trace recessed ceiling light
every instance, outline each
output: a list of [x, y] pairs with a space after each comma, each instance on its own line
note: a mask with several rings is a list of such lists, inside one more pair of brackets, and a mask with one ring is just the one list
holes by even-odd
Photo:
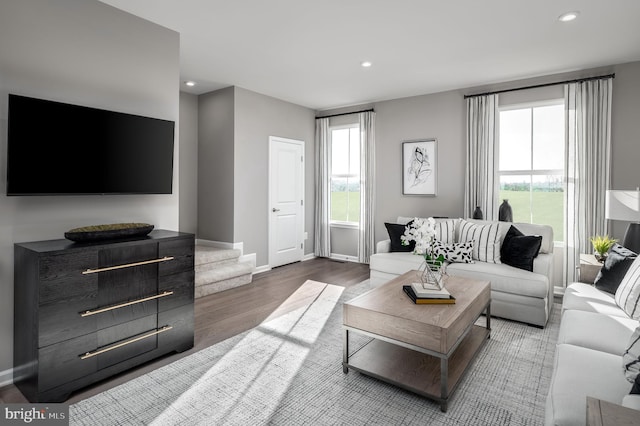
[[568, 12], [563, 14], [560, 16], [559, 16], [558, 20], [562, 22], [567, 22], [575, 20], [578, 17], [579, 13], [580, 12], [574, 11], [570, 12]]
[[362, 63], [361, 61], [361, 66], [367, 68], [372, 66], [372, 62], [368, 61], [363, 61]]
[[187, 86], [192, 87], [196, 85], [196, 82], [192, 81], [186, 81], [184, 84]]

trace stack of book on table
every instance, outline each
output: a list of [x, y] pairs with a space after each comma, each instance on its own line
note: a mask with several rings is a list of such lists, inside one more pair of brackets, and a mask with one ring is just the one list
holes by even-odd
[[445, 288], [439, 290], [435, 289], [424, 289], [421, 283], [413, 283], [410, 285], [404, 285], [403, 290], [415, 304], [455, 304], [455, 297], [450, 294]]

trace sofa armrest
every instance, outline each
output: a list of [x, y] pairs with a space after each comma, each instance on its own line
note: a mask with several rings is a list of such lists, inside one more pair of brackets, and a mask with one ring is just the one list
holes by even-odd
[[534, 259], [533, 268], [533, 272], [541, 274], [547, 276], [550, 282], [552, 277], [553, 269], [553, 254], [547, 253], [541, 253]]
[[633, 409], [638, 410], [640, 410], [640, 394], [629, 394], [624, 397], [622, 402], [622, 406]]
[[383, 240], [378, 242], [376, 246], [376, 253], [385, 253], [390, 252], [390, 243], [391, 245], [390, 239], [386, 239], [388, 240]]

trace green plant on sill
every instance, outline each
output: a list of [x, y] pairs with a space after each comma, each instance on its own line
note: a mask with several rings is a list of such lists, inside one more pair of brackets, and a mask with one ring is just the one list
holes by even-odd
[[597, 235], [590, 238], [593, 247], [595, 252], [602, 256], [606, 255], [609, 250], [617, 241], [616, 239], [611, 239], [608, 235], [602, 236]]

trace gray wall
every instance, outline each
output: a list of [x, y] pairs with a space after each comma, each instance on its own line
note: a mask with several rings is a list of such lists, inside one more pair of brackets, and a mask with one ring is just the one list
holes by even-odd
[[198, 96], [180, 91], [179, 114], [179, 120], [180, 124], [179, 131], [180, 150], [179, 169], [179, 230], [183, 232], [197, 233], [198, 221], [198, 185], [197, 181], [198, 177]]
[[[463, 208], [465, 158], [465, 118], [464, 105], [458, 92], [447, 92], [431, 95], [419, 96], [375, 103], [376, 119], [376, 215], [375, 240], [379, 241], [388, 237], [384, 222], [395, 222], [398, 216], [438, 216], [461, 217]], [[437, 141], [437, 197], [402, 195], [402, 141], [436, 137]]]
[[0, 2], [0, 154], [0, 283], [0, 383], [11, 376], [13, 346], [13, 242], [61, 238], [67, 229], [85, 225], [132, 221], [153, 223], [157, 228], [178, 229], [178, 186], [179, 160], [177, 143], [174, 160], [174, 194], [139, 196], [62, 196], [6, 197], [6, 174], [7, 94], [14, 93], [178, 121], [179, 109], [179, 37], [177, 33], [94, 0], [24, 0]]
[[[612, 128], [612, 189], [623, 190], [632, 190], [640, 186], [640, 61], [628, 64], [615, 66], [614, 70], [616, 75], [613, 85]], [[622, 241], [628, 222], [612, 221], [613, 237]]]
[[308, 238], [305, 242], [305, 254], [313, 253], [315, 192], [314, 187], [314, 160], [315, 114], [314, 110], [250, 91], [235, 86], [235, 185], [234, 242], [244, 242], [244, 253], [256, 253], [256, 264], [259, 266], [268, 264], [268, 220], [269, 216], [268, 193], [268, 180], [269, 135], [305, 141], [305, 230], [308, 234]]
[[230, 87], [199, 96], [198, 125], [198, 237], [207, 240], [234, 243], [234, 148], [235, 92], [233, 87]]

